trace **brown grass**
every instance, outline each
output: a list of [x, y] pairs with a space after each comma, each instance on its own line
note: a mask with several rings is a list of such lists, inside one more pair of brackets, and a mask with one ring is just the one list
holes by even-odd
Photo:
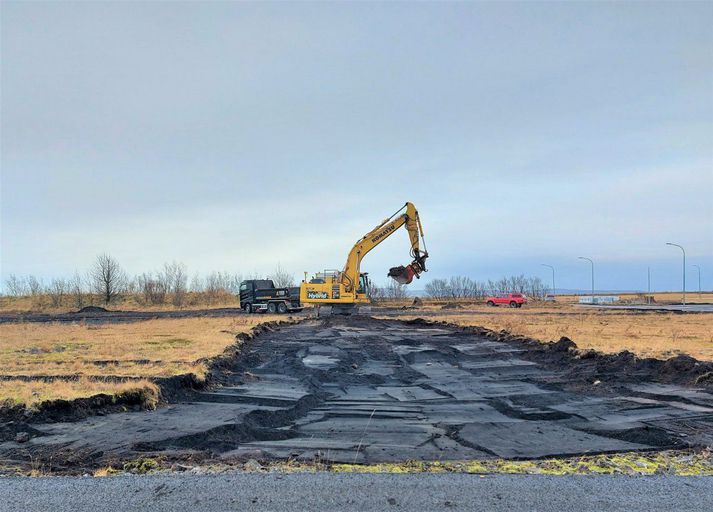
[[158, 386], [149, 380], [145, 379], [126, 382], [109, 382], [93, 381], [83, 377], [76, 381], [55, 381], [51, 382], [39, 381], [26, 382], [15, 380], [4, 381], [0, 383], [0, 402], [7, 401], [13, 404], [26, 404], [32, 406], [46, 401], [60, 399], [71, 400], [100, 394], [117, 395], [136, 391], [145, 396], [144, 405], [148, 406], [155, 405], [158, 400], [159, 392]]
[[[260, 323], [285, 317], [258, 315], [248, 317], [222, 318], [157, 319], [131, 323], [94, 325], [81, 323], [65, 324], [10, 323], [0, 325], [0, 374], [7, 376], [55, 377], [62, 376], [81, 376], [78, 381], [57, 379], [50, 383], [37, 380], [26, 382], [17, 379], [0, 381], [0, 400], [9, 399], [16, 402], [31, 403], [57, 398], [74, 398], [100, 393], [119, 393], [130, 388], [147, 387], [150, 378], [192, 373], [202, 378], [206, 370], [204, 359], [218, 355], [229, 345], [235, 342], [235, 334], [248, 331]], [[117, 382], [89, 380], [93, 377], [116, 380]]]
[[[174, 306], [169, 300], [162, 304], [148, 304], [143, 301], [141, 296], [137, 294], [123, 295], [115, 299], [109, 304], [105, 304], [96, 296], [86, 296], [84, 306], [91, 305], [103, 307], [110, 310], [163, 311], [195, 309], [240, 308], [238, 296], [227, 293], [221, 293], [213, 300], [209, 300], [204, 293], [188, 292], [181, 307]], [[49, 295], [45, 294], [39, 294], [35, 296], [23, 296], [19, 297], [5, 296], [0, 296], [0, 313], [64, 313], [80, 309], [70, 295], [65, 296], [59, 306], [54, 306]]]
[[574, 307], [560, 306], [551, 309], [545, 306], [517, 309], [471, 306], [466, 309], [447, 311], [426, 307], [422, 309], [431, 313], [427, 315], [411, 314], [403, 318], [415, 318], [421, 315], [432, 320], [439, 320], [466, 326], [478, 326], [498, 331], [503, 330], [545, 341], [557, 340], [563, 336], [569, 337], [581, 348], [594, 349], [608, 354], [628, 350], [642, 357], [666, 358], [683, 353], [702, 360], [713, 360], [713, 313], [683, 314], [649, 312], [641, 314], [628, 312], [588, 310], [582, 311]]

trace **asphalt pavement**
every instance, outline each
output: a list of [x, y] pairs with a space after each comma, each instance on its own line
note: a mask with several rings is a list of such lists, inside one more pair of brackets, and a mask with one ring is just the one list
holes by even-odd
[[606, 510], [647, 511], [713, 511], [713, 478], [659, 476], [637, 477], [611, 476], [519, 476], [509, 475], [485, 476], [462, 474], [359, 474], [303, 473], [285, 474], [226, 473], [214, 475], [171, 474], [151, 476], [122, 476], [102, 478], [80, 477], [0, 478], [0, 512], [35, 512], [40, 511], [75, 512], [104, 510], [119, 511], [149, 510], [157, 512], [199, 510], [205, 512], [237, 510], [264, 511], [381, 511], [450, 510], [507, 511], [572, 511], [581, 512]]

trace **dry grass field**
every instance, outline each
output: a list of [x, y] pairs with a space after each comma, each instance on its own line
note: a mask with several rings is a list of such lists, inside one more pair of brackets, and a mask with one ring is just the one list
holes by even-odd
[[[101, 393], [116, 394], [132, 389], [157, 390], [151, 379], [189, 373], [202, 376], [206, 369], [203, 361], [222, 352], [226, 346], [234, 342], [235, 334], [249, 330], [259, 323], [285, 317], [260, 315], [223, 318], [156, 319], [129, 323], [98, 324], [78, 323], [8, 323], [0, 325], [0, 400], [31, 404], [57, 398], [71, 399]], [[642, 313], [585, 309], [559, 299], [557, 303], [533, 303], [521, 309], [496, 308], [470, 303], [460, 303], [458, 309], [442, 309], [443, 304], [430, 301], [415, 310], [399, 312], [398, 319], [422, 317], [463, 325], [477, 326], [524, 335], [544, 341], [556, 340], [565, 335], [582, 347], [609, 353], [628, 350], [642, 357], [666, 358], [683, 353], [704, 360], [713, 360], [713, 314]], [[134, 303], [119, 303], [111, 309], [147, 310]], [[662, 303], [666, 297], [656, 298]]]
[[683, 314], [650, 312], [642, 313], [619, 311], [583, 310], [573, 306], [561, 305], [554, 307], [544, 306], [529, 306], [515, 310], [508, 308], [490, 308], [486, 306], [468, 306], [464, 309], [446, 310], [431, 306], [421, 308], [427, 315], [415, 311], [402, 318], [426, 317], [430, 320], [439, 320], [466, 326], [478, 326], [494, 330], [505, 330], [511, 333], [523, 335], [544, 341], [557, 340], [563, 336], [570, 337], [580, 348], [593, 349], [607, 353], [611, 353], [628, 350], [642, 357], [666, 358], [679, 354], [687, 354], [702, 360], [713, 360], [713, 313]]
[[[260, 323], [285, 318], [266, 315], [257, 315], [249, 317], [223, 318], [159, 319], [121, 324], [8, 323], [0, 325], [0, 377], [7, 380], [0, 380], [0, 400], [31, 404], [54, 398], [70, 399], [101, 393], [115, 394], [130, 389], [156, 387], [151, 383], [150, 378], [192, 373], [200, 377], [204, 375], [206, 368], [202, 360], [220, 354], [229, 344], [234, 343], [236, 334], [248, 331]], [[24, 376], [36, 379], [28, 381], [20, 380]], [[45, 381], [41, 377], [55, 377]], [[69, 380], [78, 375], [80, 380]]]
[[[186, 296], [184, 301], [180, 307], [175, 306], [169, 301], [162, 304], [146, 304], [138, 294], [120, 296], [107, 305], [95, 297], [85, 296], [84, 306], [91, 305], [104, 307], [109, 310], [128, 311], [161, 311], [194, 309], [239, 308], [239, 300], [237, 296], [226, 293], [222, 293], [213, 300], [208, 300], [205, 295], [189, 292]], [[0, 313], [64, 313], [72, 311], [76, 311], [80, 308], [70, 296], [65, 296], [59, 305], [54, 305], [50, 296], [46, 294], [41, 294], [34, 296], [23, 296], [19, 297], [5, 296], [0, 296]]]
[[[86, 305], [93, 305], [105, 307], [110, 310], [129, 311], [160, 311], [225, 308], [240, 308], [238, 297], [227, 293], [222, 293], [212, 300], [208, 300], [205, 294], [188, 292], [183, 303], [179, 308], [168, 302], [161, 304], [146, 304], [138, 294], [120, 296], [107, 306], [96, 298], [86, 297]], [[0, 313], [64, 313], [80, 309], [69, 296], [65, 296], [60, 306], [54, 306], [49, 295], [42, 294], [34, 296], [13, 297], [9, 296], [0, 296]], [[655, 303], [660, 304], [680, 303], [682, 298], [681, 292], [662, 292], [652, 294]], [[713, 292], [704, 292], [700, 295], [696, 292], [689, 291], [686, 296], [688, 303], [713, 303]], [[550, 308], [573, 304], [578, 302], [580, 296], [572, 295], [558, 295], [556, 304], [548, 303], [546, 307]], [[645, 296], [641, 294], [619, 294], [621, 301], [629, 303], [645, 303]], [[402, 301], [401, 305], [405, 305], [411, 301]], [[425, 299], [427, 303], [433, 301]]]

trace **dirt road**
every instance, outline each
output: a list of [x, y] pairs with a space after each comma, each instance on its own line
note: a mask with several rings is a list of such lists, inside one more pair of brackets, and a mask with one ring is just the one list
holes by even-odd
[[245, 345], [239, 357], [225, 360], [213, 369], [223, 386], [209, 391], [192, 393], [157, 411], [120, 413], [93, 417], [76, 422], [32, 424], [32, 438], [21, 445], [11, 440], [0, 444], [0, 461], [51, 461], [58, 470], [106, 465], [116, 460], [156, 454], [177, 458], [192, 455], [230, 460], [294, 459], [368, 463], [382, 461], [523, 458], [666, 448], [713, 444], [713, 394], [707, 389], [652, 382], [656, 368], [646, 364], [635, 372], [620, 366], [606, 366], [602, 361], [574, 359], [558, 346], [544, 351], [517, 341], [500, 341], [456, 328], [364, 318], [331, 318], [288, 326], [263, 334]]

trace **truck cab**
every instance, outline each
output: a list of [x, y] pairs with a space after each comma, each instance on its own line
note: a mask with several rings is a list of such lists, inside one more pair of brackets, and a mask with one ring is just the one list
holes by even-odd
[[300, 287], [292, 287], [276, 288], [273, 281], [268, 279], [260, 279], [258, 280], [246, 280], [241, 282], [239, 290], [240, 305], [246, 313], [261, 313], [282, 314], [301, 311], [303, 308], [300, 302]]

